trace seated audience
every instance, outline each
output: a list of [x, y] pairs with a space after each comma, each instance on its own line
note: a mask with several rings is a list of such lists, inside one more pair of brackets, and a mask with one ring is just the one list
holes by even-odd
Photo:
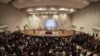
[[[96, 53], [100, 53], [100, 42], [92, 42], [94, 38], [95, 39], [94, 37], [88, 34], [83, 33], [72, 36], [68, 38], [67, 37], [49, 36], [36, 36], [26, 35], [19, 32], [8, 33], [2, 32], [0, 34], [0, 56], [93, 56], [95, 52]], [[91, 51], [91, 53], [88, 52]], [[84, 50], [85, 49], [87, 50]]]

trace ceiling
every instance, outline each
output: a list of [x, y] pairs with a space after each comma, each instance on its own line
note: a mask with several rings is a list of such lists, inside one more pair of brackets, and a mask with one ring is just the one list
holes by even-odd
[[85, 0], [0, 0], [0, 2], [7, 3], [12, 3], [12, 5], [16, 8], [20, 8], [18, 9], [24, 8], [38, 6], [59, 6], [63, 7], [61, 6], [68, 7], [76, 8], [80, 9], [90, 4], [89, 1]]
[[13, 7], [20, 9], [28, 8], [37, 7], [65, 7], [70, 8], [81, 9], [87, 6], [92, 2], [90, 1], [99, 1], [97, 0], [0, 0], [0, 2], [5, 3], [11, 4]]

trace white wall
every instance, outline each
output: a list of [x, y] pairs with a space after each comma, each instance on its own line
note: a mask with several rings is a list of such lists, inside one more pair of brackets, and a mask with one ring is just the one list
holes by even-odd
[[[96, 2], [98, 3], [94, 3], [85, 8], [84, 8], [76, 13], [74, 15], [73, 13], [72, 20], [72, 24], [76, 26], [77, 27], [76, 30], [79, 31], [80, 27], [84, 27], [84, 32], [92, 34], [93, 32], [92, 28], [96, 26], [100, 26], [100, 2]], [[100, 35], [100, 34], [99, 33], [99, 35]]]
[[14, 8], [11, 6], [7, 4], [4, 4], [0, 3], [0, 24], [5, 24], [9, 26], [9, 30], [13, 31], [17, 30], [16, 26], [20, 26], [21, 28], [22, 30], [23, 28], [23, 27], [26, 23], [27, 25], [27, 15], [19, 10], [15, 8]]

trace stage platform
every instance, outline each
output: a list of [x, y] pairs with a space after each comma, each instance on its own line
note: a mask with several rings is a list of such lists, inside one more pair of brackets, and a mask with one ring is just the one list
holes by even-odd
[[77, 33], [73, 30], [68, 31], [62, 30], [22, 30], [21, 32], [28, 35], [41, 36], [72, 36], [73, 35]]

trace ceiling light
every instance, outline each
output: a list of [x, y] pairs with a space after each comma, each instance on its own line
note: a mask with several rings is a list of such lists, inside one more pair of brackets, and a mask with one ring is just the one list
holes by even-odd
[[85, 4], [89, 4], [90, 3], [89, 0], [81, 0], [81, 2]]
[[44, 10], [48, 10], [46, 8], [38, 7], [40, 8], [36, 8], [36, 10], [40, 11]]
[[69, 9], [65, 8], [60, 8], [57, 10], [62, 11], [69, 11]]
[[28, 12], [32, 12], [34, 10], [32, 8], [28, 8], [27, 10]]
[[28, 13], [31, 14], [36, 14], [34, 13]]
[[70, 11], [72, 12], [76, 11], [75, 10], [71, 8]]

